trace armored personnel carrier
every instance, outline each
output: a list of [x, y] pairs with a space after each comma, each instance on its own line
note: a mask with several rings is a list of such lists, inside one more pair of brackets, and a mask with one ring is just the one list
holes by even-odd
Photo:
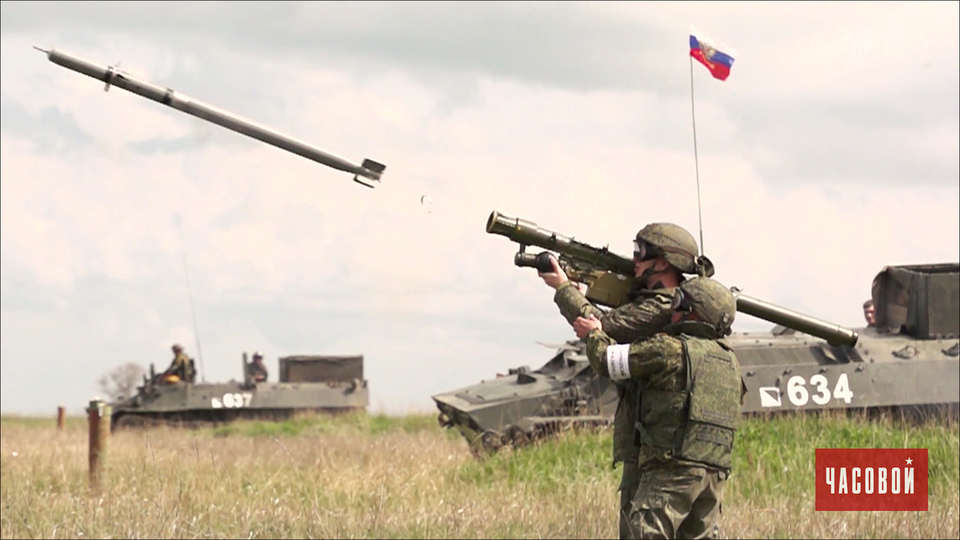
[[260, 419], [281, 420], [300, 412], [315, 412], [338, 413], [366, 409], [369, 399], [367, 382], [363, 377], [363, 356], [291, 356], [279, 358], [279, 382], [257, 382], [253, 375], [252, 364], [243, 353], [243, 380], [218, 383], [165, 382], [161, 374], [156, 374], [151, 363], [149, 379], [146, 375], [135, 395], [112, 402], [111, 429], [164, 424], [189, 425], [229, 422], [238, 419]]
[[[803, 332], [810, 331], [830, 337], [842, 337], [850, 331], [821, 332], [831, 324], [752, 299], [745, 305], [738, 300], [738, 310], [785, 325], [772, 332], [734, 334], [726, 338], [739, 359], [747, 391], [742, 412], [747, 415], [775, 412], [799, 412], [827, 409], [870, 409], [890, 407], [924, 409], [947, 407], [955, 412], [960, 399], [960, 263], [885, 267], [874, 279], [872, 293], [876, 311], [876, 327], [857, 329], [853, 340], [826, 340]], [[474, 453], [493, 451], [505, 445], [520, 446], [564, 427], [611, 423], [618, 393], [609, 380], [597, 377], [586, 359], [583, 341], [571, 341], [559, 346], [557, 354], [539, 369], [518, 368], [501, 377], [433, 396], [440, 412], [439, 421], [443, 427], [455, 427], [463, 433]]]
[[776, 335], [741, 334], [728, 337], [741, 364], [743, 378], [748, 390], [744, 405], [744, 413], [772, 411], [800, 411], [816, 409], [899, 407], [932, 408], [942, 405], [956, 407], [960, 402], [960, 283], [960, 263], [885, 267], [875, 278], [872, 288], [872, 296], [876, 312], [876, 326], [858, 329], [859, 339], [854, 347], [830, 345], [819, 339], [787, 330]]
[[528, 365], [509, 370], [507, 375], [498, 375], [495, 379], [482, 381], [478, 384], [432, 396], [440, 411], [439, 418], [440, 426], [457, 428], [468, 441], [471, 451], [478, 455], [508, 444], [518, 447], [567, 427], [574, 426], [603, 425], [611, 422], [617, 406], [617, 389], [609, 379], [597, 377], [586, 357], [584, 342], [577, 340], [560, 345], [555, 356], [539, 369], [531, 370]]

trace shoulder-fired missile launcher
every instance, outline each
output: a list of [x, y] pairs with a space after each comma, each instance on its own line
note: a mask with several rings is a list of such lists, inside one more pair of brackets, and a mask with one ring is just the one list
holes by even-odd
[[112, 402], [111, 429], [165, 424], [188, 426], [223, 423], [241, 419], [283, 420], [299, 412], [340, 413], [367, 409], [369, 398], [367, 382], [363, 377], [363, 356], [291, 356], [279, 358], [279, 382], [257, 382], [252, 375], [251, 365], [243, 354], [243, 380], [218, 383], [165, 382], [164, 374], [155, 374], [151, 364], [149, 378], [145, 376], [135, 395]]

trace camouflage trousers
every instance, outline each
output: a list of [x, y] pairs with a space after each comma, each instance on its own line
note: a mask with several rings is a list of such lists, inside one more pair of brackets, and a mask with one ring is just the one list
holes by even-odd
[[[723, 489], [727, 475], [723, 472], [674, 462], [647, 463], [642, 469], [634, 465], [637, 482], [632, 489], [627, 479], [628, 467], [624, 466], [624, 477], [621, 483], [621, 538], [655, 539], [688, 538], [692, 539], [719, 538], [718, 522]], [[634, 491], [632, 499], [625, 500], [630, 488]]]
[[625, 540], [633, 538], [631, 532], [629, 519], [632, 505], [632, 501], [636, 493], [640, 478], [640, 474], [638, 461], [633, 461], [629, 460], [623, 462], [622, 479], [619, 487], [620, 493], [619, 529], [620, 539]]

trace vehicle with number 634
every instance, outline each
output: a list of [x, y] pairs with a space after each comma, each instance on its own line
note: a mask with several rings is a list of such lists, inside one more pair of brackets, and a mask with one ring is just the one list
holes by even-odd
[[[960, 263], [886, 266], [872, 282], [872, 299], [875, 307], [876, 325], [857, 329], [855, 343], [839, 343], [804, 333], [806, 328], [822, 328], [828, 326], [807, 316], [754, 300], [742, 307], [764, 308], [749, 314], [771, 320], [765, 314], [781, 315], [785, 324], [768, 333], [736, 333], [725, 338], [736, 354], [747, 391], [742, 411], [746, 415], [786, 412], [804, 412], [828, 409], [887, 410], [957, 414], [960, 394]], [[584, 342], [577, 340], [559, 346], [556, 356], [536, 371], [526, 366], [510, 370], [507, 375], [432, 396], [438, 406], [440, 426], [460, 429], [475, 455], [507, 445], [519, 447], [556, 431], [560, 427], [610, 424], [615, 411], [617, 388], [607, 380], [597, 377], [586, 359]]]
[[112, 402], [111, 429], [141, 426], [217, 424], [240, 419], [282, 420], [300, 412], [340, 413], [366, 409], [369, 399], [367, 382], [363, 377], [363, 356], [291, 356], [279, 358], [279, 382], [256, 381], [252, 374], [251, 364], [243, 353], [243, 380], [215, 383], [163, 382], [151, 363], [149, 379], [146, 375], [135, 395]]
[[847, 408], [862, 409], [895, 407], [926, 408], [942, 406], [957, 407], [960, 395], [960, 263], [888, 266], [878, 273], [872, 284], [872, 298], [875, 309], [876, 325], [858, 329], [859, 338], [854, 347], [829, 344], [822, 340], [784, 328], [775, 328], [772, 334], [734, 334], [727, 338], [740, 361], [743, 379], [748, 389], [743, 409], [745, 413]]

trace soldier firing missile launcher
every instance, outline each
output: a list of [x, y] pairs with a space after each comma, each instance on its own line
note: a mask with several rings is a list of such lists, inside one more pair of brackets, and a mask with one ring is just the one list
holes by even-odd
[[[486, 226], [486, 232], [504, 236], [521, 245], [514, 261], [517, 266], [537, 268], [540, 272], [552, 272], [547, 251], [536, 255], [525, 253], [525, 246], [532, 245], [559, 252], [558, 261], [570, 279], [588, 285], [586, 296], [589, 300], [610, 307], [618, 307], [628, 301], [628, 294], [633, 281], [633, 260], [609, 251], [606, 247], [598, 248], [542, 228], [532, 221], [508, 217], [493, 211], [489, 217]], [[738, 311], [821, 338], [833, 345], [845, 345], [852, 348], [857, 342], [859, 336], [855, 331], [742, 294], [736, 287], [731, 287], [737, 303]]]
[[365, 158], [360, 166], [325, 152], [313, 146], [241, 117], [191, 98], [168, 88], [163, 88], [133, 76], [112, 66], [106, 67], [94, 64], [54, 49], [48, 51], [35, 46], [34, 48], [45, 53], [50, 61], [56, 64], [104, 82], [106, 91], [113, 85], [194, 116], [301, 156], [321, 164], [346, 172], [354, 174], [354, 181], [370, 188], [374, 187], [369, 181], [379, 182], [386, 165]]
[[[744, 415], [831, 410], [898, 412], [921, 418], [955, 417], [960, 396], [958, 366], [960, 326], [957, 263], [885, 267], [872, 283], [872, 299], [876, 306], [876, 327], [861, 328], [859, 333], [743, 295], [734, 287], [738, 310], [787, 327], [766, 332], [736, 333], [722, 338], [737, 356], [746, 390], [742, 411]], [[433, 395], [440, 425], [459, 430], [477, 457], [505, 446], [520, 447], [573, 427], [602, 426], [613, 422], [619, 399], [618, 386], [592, 369], [583, 339], [557, 345], [555, 356], [536, 370], [525, 364], [490, 379]], [[532, 221], [507, 217], [493, 211], [487, 223], [486, 232], [505, 236], [521, 245], [514, 264], [552, 271], [549, 253], [525, 254], [524, 247], [534, 245], [556, 252], [570, 279], [589, 285], [585, 296], [601, 306], [616, 307], [626, 302], [634, 271], [631, 260], [539, 227]]]

